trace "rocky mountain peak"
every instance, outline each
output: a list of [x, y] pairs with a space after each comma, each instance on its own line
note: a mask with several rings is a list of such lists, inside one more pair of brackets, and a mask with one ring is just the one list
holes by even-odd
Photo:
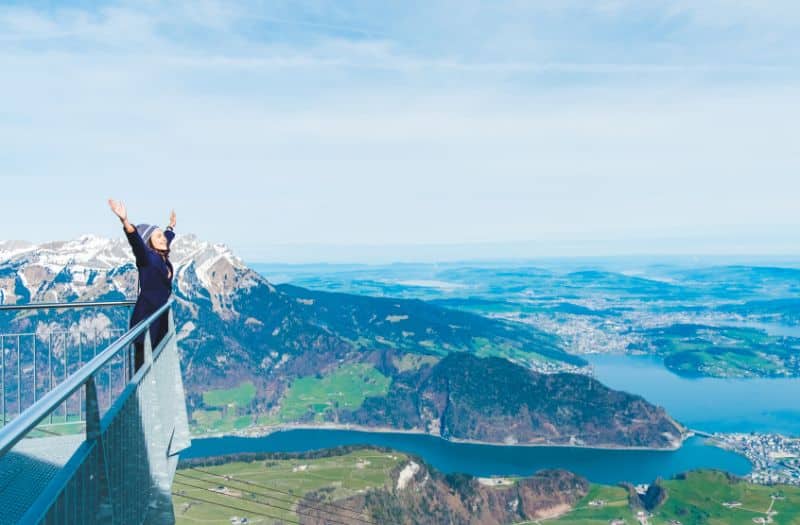
[[[5, 303], [24, 301], [38, 302], [68, 300], [90, 300], [114, 290], [129, 298], [136, 295], [136, 279], [133, 255], [125, 237], [108, 238], [86, 233], [71, 240], [46, 242], [39, 244], [22, 241], [0, 241], [0, 296]], [[261, 283], [271, 286], [265, 279], [252, 270], [226, 245], [203, 241], [193, 234], [177, 235], [171, 247], [170, 257], [175, 271], [175, 284], [179, 292], [186, 297], [208, 296], [217, 312], [226, 317], [233, 315], [230, 298], [234, 291]]]

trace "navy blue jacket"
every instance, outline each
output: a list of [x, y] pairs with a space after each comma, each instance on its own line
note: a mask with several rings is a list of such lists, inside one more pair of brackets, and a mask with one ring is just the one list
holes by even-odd
[[[131, 233], [125, 232], [134, 254], [139, 275], [139, 281], [140, 289], [130, 322], [131, 327], [148, 317], [166, 303], [172, 293], [172, 281], [174, 274], [172, 264], [147, 245], [136, 230]], [[166, 313], [150, 326], [151, 347], [155, 348], [158, 342], [166, 333], [168, 329], [168, 318]], [[164, 232], [169, 247], [175, 235], [170, 229]], [[144, 334], [136, 339], [135, 343], [144, 343]]]

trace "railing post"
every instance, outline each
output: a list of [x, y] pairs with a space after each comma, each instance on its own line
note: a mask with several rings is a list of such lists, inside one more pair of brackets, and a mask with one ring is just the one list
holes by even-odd
[[5, 337], [2, 335], [0, 335], [0, 378], [2, 381], [2, 424], [3, 426], [7, 423], [6, 412], [6, 396], [5, 359]]
[[[69, 378], [69, 356], [68, 349], [69, 343], [68, 336], [68, 332], [64, 332], [63, 336], [64, 344], [64, 359], [63, 380], [64, 382], [68, 376]], [[68, 423], [68, 417], [69, 397], [64, 402], [64, 423]]]
[[150, 332], [149, 327], [145, 332], [144, 343], [144, 347], [143, 366], [146, 364], [153, 364], [153, 353], [152, 342], [150, 336]]
[[107, 408], [110, 408], [112, 401], [112, 378], [113, 380], [112, 374], [113, 370], [112, 369], [112, 362], [110, 359], [106, 365], [105, 365], [107, 377], [107, 385], [106, 383], [107, 391]]
[[133, 344], [129, 344], [125, 350], [125, 356], [127, 364], [127, 379], [129, 382], [132, 378], [134, 373], [134, 368], [135, 364], [133, 361], [134, 348]]
[[33, 363], [33, 403], [36, 403], [37, 399], [37, 370], [36, 347], [36, 333], [34, 332], [32, 336]]
[[21, 337], [18, 333], [17, 338], [17, 343], [16, 347], [17, 353], [17, 407], [17, 418], [21, 413], [22, 403], [22, 399], [21, 395], [22, 391], [21, 372], [21, 359], [22, 355], [21, 350]]
[[[78, 334], [78, 369], [83, 365], [82, 360], [82, 355], [83, 351], [82, 344], [82, 332], [79, 331]], [[84, 407], [83, 391], [79, 389], [78, 394], [78, 415], [77, 421], [82, 421], [83, 414], [81, 412], [83, 405]]]
[[[63, 345], [64, 358], [63, 377], [62, 381], [66, 381], [67, 377], [69, 377], [68, 370], [68, 332], [63, 332], [62, 337], [64, 342]], [[68, 400], [64, 400], [64, 422], [66, 423], [68, 419]]]
[[[48, 334], [48, 359], [49, 391], [53, 391], [53, 370], [52, 366], [53, 342], [53, 333], [51, 330]], [[49, 415], [49, 423], [52, 424], [53, 422], [53, 415], [52, 411]]]
[[[133, 343], [127, 346], [126, 353], [126, 360], [128, 364], [128, 375], [127, 380], [130, 381], [135, 373], [135, 347]], [[132, 304], [127, 306], [128, 313], [127, 318], [131, 319], [133, 315], [134, 306]]]
[[86, 437], [88, 442], [94, 442], [97, 452], [97, 460], [94, 470], [94, 478], [97, 488], [97, 515], [98, 523], [105, 524], [113, 524], [113, 505], [111, 501], [108, 466], [108, 460], [101, 432], [99, 402], [94, 376], [91, 376], [85, 384], [86, 392], [85, 398], [86, 404], [85, 408], [86, 414]]

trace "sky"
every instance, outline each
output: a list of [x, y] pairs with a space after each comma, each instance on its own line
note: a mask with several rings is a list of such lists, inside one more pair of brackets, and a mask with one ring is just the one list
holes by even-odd
[[245, 260], [267, 262], [357, 261], [655, 253], [800, 253], [800, 2], [779, 0], [672, 0], [387, 1], [145, 2], [1, 2], [0, 7], [0, 183], [3, 190], [0, 239], [48, 240], [74, 238], [82, 234], [122, 235], [105, 201], [109, 196], [125, 201], [132, 221], [165, 224], [173, 207], [178, 215], [177, 231], [228, 245]]

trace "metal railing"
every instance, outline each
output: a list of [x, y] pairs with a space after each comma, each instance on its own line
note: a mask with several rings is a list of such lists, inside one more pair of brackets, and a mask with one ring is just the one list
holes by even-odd
[[[100, 352], [0, 429], [0, 469], [9, 456], [25, 454], [16, 450], [27, 443], [45, 441], [51, 438], [24, 439], [40, 429], [40, 424], [77, 392], [83, 392], [82, 404], [85, 417], [85, 434], [69, 459], [41, 489], [16, 518], [25, 523], [135, 523], [147, 520], [160, 523], [173, 521], [170, 487], [177, 462], [177, 453], [190, 444], [181, 371], [170, 301]], [[97, 383], [102, 369], [122, 354], [124, 362], [130, 363], [130, 345], [144, 334], [144, 364], [137, 370], [127, 367], [125, 384], [101, 418]], [[149, 327], [164, 315], [168, 316], [168, 331], [155, 349], [151, 348]], [[46, 308], [70, 308], [100, 305], [100, 303], [52, 303]], [[0, 487], [0, 507], [10, 503], [3, 501], [3, 487]]]
[[[126, 332], [127, 328], [82, 328], [78, 326], [60, 329], [7, 332], [0, 333], [0, 427], [4, 426], [9, 419], [37, 401], [41, 390], [52, 390], [57, 382], [84, 365], [91, 358], [97, 355], [98, 350]], [[35, 303], [12, 305], [0, 305], [0, 312], [19, 312], [86, 309], [92, 310], [111, 307], [127, 307], [129, 311], [126, 320], [135, 301], [128, 300], [57, 303]], [[108, 407], [112, 399], [114, 387], [118, 388], [129, 377], [130, 361], [129, 356], [121, 356], [106, 368], [105, 377], [98, 381], [98, 386], [101, 390], [101, 399]], [[75, 413], [70, 413], [70, 400], [64, 401], [61, 419], [65, 424], [84, 421], [82, 393], [78, 392], [71, 404]], [[49, 424], [58, 423], [55, 410], [49, 416]], [[119, 365], [120, 370], [114, 370], [114, 365]]]
[[137, 301], [131, 300], [121, 300], [119, 301], [100, 301], [78, 302], [63, 302], [41, 303], [31, 303], [7, 305], [0, 305], [0, 311], [13, 311], [32, 310], [55, 309], [70, 309], [91, 307], [134, 306]]

